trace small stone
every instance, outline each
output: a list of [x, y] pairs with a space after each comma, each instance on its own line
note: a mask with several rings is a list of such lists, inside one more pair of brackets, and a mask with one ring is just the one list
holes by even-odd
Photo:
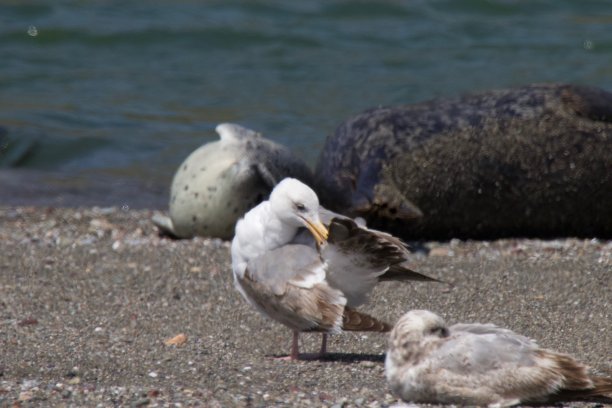
[[158, 374], [156, 372], [152, 371], [148, 373], [148, 376], [152, 378], [157, 378], [158, 376]]
[[131, 407], [135, 407], [134, 408], [148, 405], [150, 403], [150, 399], [148, 398], [140, 398], [140, 399], [133, 401], [130, 405]]
[[73, 385], [75, 385], [80, 384], [81, 380], [80, 377], [76, 376], [68, 380], [68, 384]]
[[32, 317], [28, 317], [28, 318], [22, 320], [17, 323], [17, 325], [21, 327], [28, 326], [36, 325], [38, 324], [38, 320], [37, 319]]
[[163, 343], [167, 346], [172, 346], [172, 345], [176, 346], [180, 346], [184, 345], [187, 341], [187, 337], [185, 334], [181, 333], [167, 340]]
[[32, 388], [37, 387], [40, 382], [37, 380], [24, 380], [21, 385], [22, 390], [28, 390]]
[[445, 257], [452, 256], [452, 252], [449, 248], [445, 247], [433, 247], [429, 252], [429, 256], [432, 257]]
[[72, 378], [77, 376], [79, 372], [78, 367], [74, 367], [66, 373], [65, 376], [69, 378]]
[[31, 400], [33, 397], [33, 395], [31, 391], [24, 391], [20, 393], [18, 397], [18, 401], [22, 401], [23, 402]]

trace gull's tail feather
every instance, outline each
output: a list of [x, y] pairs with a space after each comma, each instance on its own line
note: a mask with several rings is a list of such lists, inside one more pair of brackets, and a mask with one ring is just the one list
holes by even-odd
[[592, 391], [592, 395], [595, 395], [607, 398], [608, 403], [612, 403], [612, 378], [606, 377], [593, 376], [591, 379], [593, 381], [594, 387]]
[[590, 377], [594, 387], [590, 388], [577, 390], [572, 390], [564, 389], [552, 395], [547, 402], [560, 402], [577, 401], [598, 403], [607, 404], [612, 404], [612, 378], [602, 377]]
[[562, 389], [550, 396], [549, 401], [553, 402], [562, 401], [582, 401], [612, 403], [612, 378], [608, 377], [594, 376], [589, 376], [587, 366], [577, 361], [571, 356], [560, 353], [551, 352], [546, 350], [541, 350], [540, 353], [554, 362], [564, 382]]
[[351, 219], [343, 218], [333, 218], [329, 226], [329, 235], [328, 240], [332, 245], [336, 245], [342, 253], [357, 254], [362, 257], [361, 262], [367, 264], [373, 269], [388, 267], [387, 271], [379, 276], [379, 280], [395, 280], [404, 281], [408, 280], [442, 282], [438, 280], [412, 270], [403, 266], [410, 254], [405, 245], [400, 239], [384, 232], [364, 228]]
[[379, 280], [384, 281], [409, 281], [407, 280], [418, 281], [433, 282], [444, 283], [443, 281], [436, 279], [412, 270], [408, 268], [404, 267], [400, 265], [394, 265], [389, 268], [389, 270], [379, 277]]
[[564, 380], [564, 388], [568, 390], [583, 390], [592, 388], [592, 382], [588, 374], [588, 367], [574, 359], [573, 357], [565, 354], [553, 352], [546, 350], [541, 350], [539, 354], [547, 355], [550, 360], [554, 361], [558, 368], [560, 374]]
[[373, 317], [350, 308], [346, 307], [344, 311], [342, 329], [346, 331], [364, 331], [383, 332], [387, 332], [391, 330], [392, 326]]

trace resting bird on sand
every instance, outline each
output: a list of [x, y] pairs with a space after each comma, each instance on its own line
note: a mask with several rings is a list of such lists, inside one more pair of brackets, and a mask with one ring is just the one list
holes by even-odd
[[425, 310], [413, 310], [401, 317], [391, 332], [385, 365], [386, 377], [393, 391], [404, 400], [414, 402], [471, 405], [509, 406], [521, 403], [542, 403], [555, 401], [594, 400], [612, 402], [607, 394], [612, 393], [612, 378], [589, 376], [587, 367], [570, 356], [541, 348], [531, 339], [491, 324], [458, 324], [448, 327], [440, 316]]
[[[385, 332], [391, 330], [389, 325], [354, 309], [365, 302], [370, 291], [381, 280], [435, 280], [410, 270], [402, 265], [407, 259], [408, 251], [399, 240], [385, 233], [370, 230], [345, 217], [337, 216], [322, 208], [314, 191], [296, 179], [287, 178], [280, 182], [271, 193], [270, 198], [249, 211], [237, 224], [231, 249], [233, 273], [236, 287], [248, 302], [265, 315], [291, 328], [294, 334], [290, 359], [299, 359], [298, 338], [300, 331], [315, 331], [324, 333], [321, 354], [326, 352], [326, 334], [344, 331], [368, 331]], [[329, 229], [322, 223], [330, 218]]]

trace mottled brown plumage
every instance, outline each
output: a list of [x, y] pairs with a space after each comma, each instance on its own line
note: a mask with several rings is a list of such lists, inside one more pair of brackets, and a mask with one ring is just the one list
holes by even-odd
[[342, 324], [345, 300], [340, 291], [330, 288], [326, 283], [316, 283], [307, 288], [298, 286], [295, 281], [291, 280], [277, 282], [274, 288], [265, 281], [259, 281], [247, 270], [244, 277], [239, 280], [243, 289], [254, 303], [256, 307], [266, 315], [284, 324], [295, 331], [308, 331], [339, 332]]
[[540, 348], [533, 340], [497, 326], [478, 324], [458, 324], [448, 327], [440, 317], [428, 311], [414, 310], [405, 314], [397, 323], [391, 332], [385, 366], [387, 378], [392, 389], [405, 401], [469, 405], [509, 406], [521, 403], [548, 403], [556, 401], [586, 400], [612, 402], [612, 378], [595, 377], [590, 375], [586, 366], [568, 355]]
[[343, 318], [342, 329], [346, 331], [361, 331], [384, 332], [390, 331], [392, 327], [390, 325], [364, 313], [352, 309], [347, 306], [344, 311]]
[[391, 280], [402, 281], [439, 281], [435, 279], [411, 270], [407, 265], [411, 255], [406, 245], [399, 239], [389, 234], [359, 225], [353, 220], [345, 217], [336, 217], [330, 220], [328, 242], [321, 249], [321, 255], [328, 265], [330, 270], [329, 281], [332, 286], [341, 288], [347, 299], [348, 306], [354, 307], [364, 303], [373, 287], [379, 282]]

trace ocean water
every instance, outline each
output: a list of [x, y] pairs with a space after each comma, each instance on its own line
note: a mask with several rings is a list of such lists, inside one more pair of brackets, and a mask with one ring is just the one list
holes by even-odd
[[219, 122], [235, 122], [262, 132], [265, 136], [290, 147], [314, 166], [325, 138], [344, 119], [373, 106], [409, 103], [473, 91], [521, 85], [536, 82], [570, 82], [612, 89], [612, 3], [601, 0], [496, 0], [359, 1], [315, 0], [301, 2], [245, 0], [241, 1], [163, 0], [133, 1], [95, 0], [5, 0], [0, 2], [0, 126], [8, 131], [0, 140], [0, 203], [23, 203], [77, 205], [87, 203], [164, 207], [171, 177], [182, 160], [202, 143], [217, 139], [213, 129]]

